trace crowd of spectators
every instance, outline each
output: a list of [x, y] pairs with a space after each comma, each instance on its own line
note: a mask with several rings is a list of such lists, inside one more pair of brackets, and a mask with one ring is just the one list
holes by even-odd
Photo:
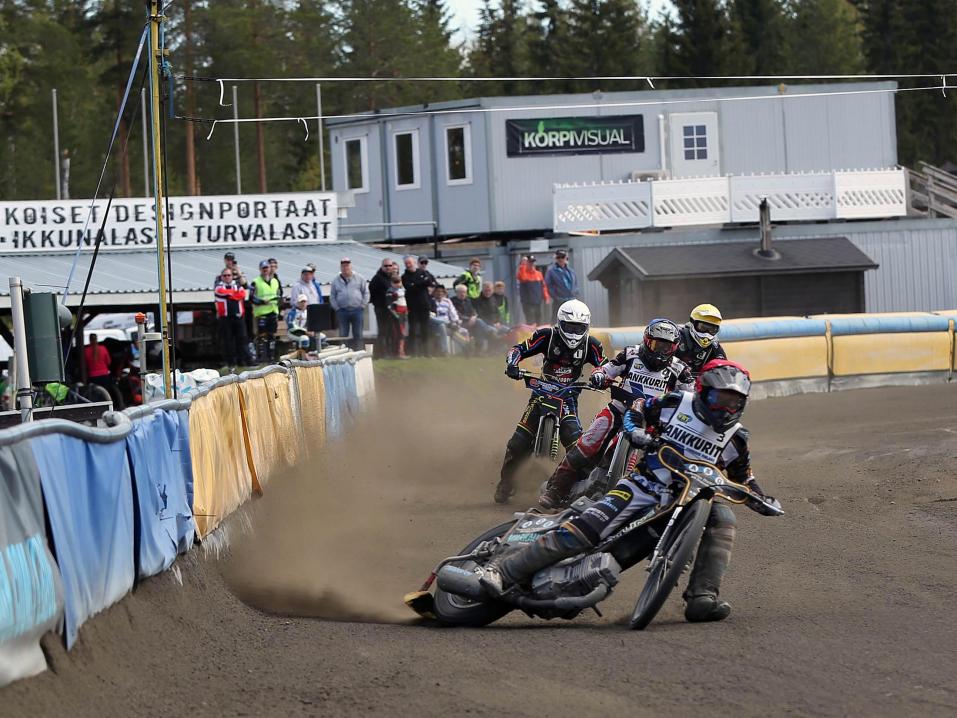
[[[350, 257], [341, 258], [340, 270], [331, 283], [328, 298], [324, 297], [312, 263], [303, 265], [288, 297], [284, 296], [276, 258], [261, 260], [258, 275], [251, 282], [236, 262], [235, 254], [226, 252], [223, 269], [215, 280], [214, 295], [223, 362], [231, 368], [278, 359], [277, 341], [280, 316], [285, 320], [285, 340], [302, 356], [321, 348], [324, 335], [311, 330], [310, 307], [328, 303], [335, 316], [340, 338], [355, 351], [363, 348], [365, 306], [372, 305], [377, 327], [374, 349], [375, 357], [444, 356], [457, 351], [474, 354], [501, 350], [516, 325], [505, 281], [484, 281], [480, 258], [470, 258], [467, 269], [452, 282], [452, 296], [428, 269], [429, 257], [405, 256], [401, 266], [387, 257], [369, 281], [354, 271]], [[515, 279], [517, 292], [525, 324], [538, 325], [551, 321], [560, 303], [579, 296], [577, 278], [564, 250], [555, 251], [555, 262], [542, 274], [533, 255], [522, 257]]]

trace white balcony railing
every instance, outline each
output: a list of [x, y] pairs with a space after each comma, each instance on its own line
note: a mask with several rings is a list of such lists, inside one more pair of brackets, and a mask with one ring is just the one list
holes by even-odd
[[894, 217], [907, 215], [906, 172], [902, 168], [821, 173], [710, 177], [578, 185], [555, 185], [553, 192], [553, 227], [556, 232], [596, 231], [613, 231], [648, 228], [758, 222], [758, 207], [765, 197], [769, 202], [772, 221], [806, 221]]

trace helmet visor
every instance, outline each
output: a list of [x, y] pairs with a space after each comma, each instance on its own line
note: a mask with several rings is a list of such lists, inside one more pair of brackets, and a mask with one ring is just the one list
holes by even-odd
[[713, 323], [702, 321], [693, 321], [693, 327], [697, 332], [711, 336], [717, 335], [720, 329], [719, 325]]
[[676, 343], [661, 339], [650, 338], [645, 342], [649, 350], [655, 354], [661, 356], [670, 356], [674, 354], [677, 347]]
[[744, 395], [732, 390], [711, 388], [707, 391], [706, 400], [708, 406], [710, 410], [725, 412], [730, 415], [734, 415], [742, 413], [748, 398]]
[[585, 334], [588, 329], [588, 325], [584, 323], [578, 322], [561, 321], [559, 324], [562, 331], [567, 335], [576, 336]]

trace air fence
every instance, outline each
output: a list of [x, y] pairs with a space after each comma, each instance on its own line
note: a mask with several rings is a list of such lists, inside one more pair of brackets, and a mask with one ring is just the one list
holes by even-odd
[[47, 666], [39, 641], [47, 631], [59, 632], [70, 650], [84, 621], [127, 595], [138, 581], [169, 569], [177, 558], [206, 537], [254, 493], [261, 494], [268, 481], [340, 436], [375, 392], [371, 355], [339, 349], [325, 352], [314, 362], [294, 362], [220, 379], [200, 387], [186, 399], [165, 401], [104, 415], [101, 429], [56, 419], [33, 422], [0, 433], [0, 685], [42, 672]]
[[[957, 310], [930, 313], [851, 314], [728, 320], [723, 322], [719, 338], [729, 358], [748, 367], [754, 382], [752, 393], [756, 398], [874, 386], [923, 384], [952, 380], [957, 367], [955, 360], [955, 326]], [[643, 326], [593, 330], [608, 352], [641, 342]]]

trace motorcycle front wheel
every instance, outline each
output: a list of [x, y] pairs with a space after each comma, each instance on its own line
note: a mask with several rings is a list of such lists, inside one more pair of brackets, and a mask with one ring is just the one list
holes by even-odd
[[541, 419], [535, 445], [535, 454], [536, 458], [544, 458], [551, 455], [553, 439], [556, 429], [555, 416], [548, 414]]
[[[477, 602], [459, 595], [446, 592], [436, 586], [432, 612], [440, 623], [451, 626], [480, 627], [491, 623], [503, 617], [514, 608], [510, 605], [499, 602]], [[501, 537], [514, 525], [515, 521], [509, 521], [488, 530], [476, 538], [461, 550], [458, 555], [468, 554], [481, 543], [496, 537]], [[478, 565], [473, 561], [464, 561], [451, 564], [470, 571]]]
[[662, 547], [661, 555], [657, 564], [651, 571], [639, 596], [629, 624], [631, 629], [642, 630], [651, 622], [664, 604], [690, 560], [701, 538], [709, 514], [711, 502], [706, 500], [699, 500], [694, 502], [684, 510], [674, 526], [666, 545]]

